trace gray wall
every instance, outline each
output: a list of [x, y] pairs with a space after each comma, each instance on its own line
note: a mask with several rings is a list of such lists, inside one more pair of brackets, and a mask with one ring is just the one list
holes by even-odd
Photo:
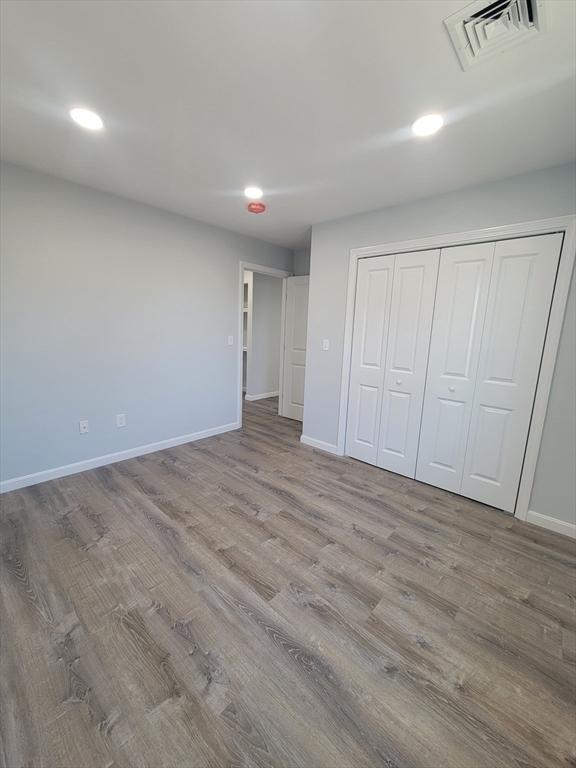
[[294, 275], [310, 275], [310, 247], [300, 249], [294, 251], [293, 268]]
[[572, 276], [569, 295], [550, 396], [530, 505], [532, 510], [576, 525], [576, 271]]
[[279, 389], [279, 379], [281, 336], [282, 279], [253, 272], [252, 329], [252, 344], [248, 356], [246, 395], [254, 396], [271, 393], [277, 393]]
[[[308, 324], [308, 342], [303, 433], [308, 437], [334, 445], [337, 440], [349, 256], [351, 248], [507, 224], [568, 214], [576, 212], [576, 165], [570, 164], [540, 171], [419, 201], [317, 225], [312, 228], [310, 298]], [[539, 483], [544, 489], [552, 480], [542, 477], [543, 458], [539, 470]], [[322, 352], [322, 339], [330, 339], [330, 351]], [[569, 454], [570, 445], [557, 445], [558, 449]]]
[[[235, 422], [237, 417], [237, 324], [239, 259], [290, 270], [293, 254], [288, 250], [8, 164], [2, 168], [2, 381], [1, 475], [3, 480]], [[122, 430], [115, 427], [115, 413], [127, 413], [128, 426]], [[79, 435], [78, 419], [89, 418], [90, 434]], [[227, 346], [227, 335], [234, 335], [234, 346]]]

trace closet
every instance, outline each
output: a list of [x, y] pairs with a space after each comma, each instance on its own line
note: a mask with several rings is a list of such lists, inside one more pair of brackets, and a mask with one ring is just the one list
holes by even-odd
[[359, 260], [353, 336], [346, 454], [399, 473], [414, 477], [431, 326], [440, 251], [421, 252], [368, 258]]
[[351, 360], [346, 442], [346, 454], [381, 467], [469, 497], [508, 511], [514, 510], [562, 241], [561, 233], [409, 253], [363, 258], [358, 263]]

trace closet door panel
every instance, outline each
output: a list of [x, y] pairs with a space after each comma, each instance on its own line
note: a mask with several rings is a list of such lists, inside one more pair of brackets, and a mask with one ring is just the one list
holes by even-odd
[[462, 480], [465, 453], [479, 357], [495, 244], [489, 243], [443, 249], [441, 253], [421, 428], [416, 475], [416, 479], [459, 493]]
[[440, 250], [396, 255], [385, 373], [377, 466], [414, 478], [415, 472], [433, 311]]
[[461, 492], [465, 495], [510, 512], [514, 510], [553, 291], [563, 235], [555, 234], [496, 242], [489, 299], [481, 347], [476, 389], [474, 398]]
[[346, 444], [346, 454], [370, 463], [376, 464], [383, 380], [384, 375], [394, 268], [394, 256], [359, 259], [354, 320]]

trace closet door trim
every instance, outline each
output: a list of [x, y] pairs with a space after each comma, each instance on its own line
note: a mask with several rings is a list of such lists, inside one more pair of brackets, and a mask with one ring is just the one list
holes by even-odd
[[337, 443], [333, 452], [344, 456], [345, 448], [352, 340], [357, 268], [359, 258], [442, 248], [457, 245], [463, 245], [555, 233], [559, 232], [564, 235], [555, 289], [551, 309], [527, 443], [515, 512], [517, 519], [526, 520], [529, 512], [529, 504], [552, 380], [575, 257], [576, 245], [576, 215], [558, 217], [454, 233], [351, 249], [349, 255], [348, 284]]

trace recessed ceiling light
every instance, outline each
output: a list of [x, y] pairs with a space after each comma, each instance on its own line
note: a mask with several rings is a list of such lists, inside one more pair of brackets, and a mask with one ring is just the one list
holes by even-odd
[[91, 130], [101, 130], [104, 124], [100, 116], [96, 113], [90, 110], [83, 108], [72, 108], [69, 113], [72, 120], [82, 127]]
[[440, 130], [444, 124], [444, 118], [439, 114], [430, 114], [421, 117], [414, 122], [412, 126], [412, 132], [417, 136], [428, 136], [433, 134]]
[[254, 200], [258, 200], [262, 198], [263, 192], [261, 188], [254, 186], [249, 186], [244, 189], [244, 195], [249, 199]]

